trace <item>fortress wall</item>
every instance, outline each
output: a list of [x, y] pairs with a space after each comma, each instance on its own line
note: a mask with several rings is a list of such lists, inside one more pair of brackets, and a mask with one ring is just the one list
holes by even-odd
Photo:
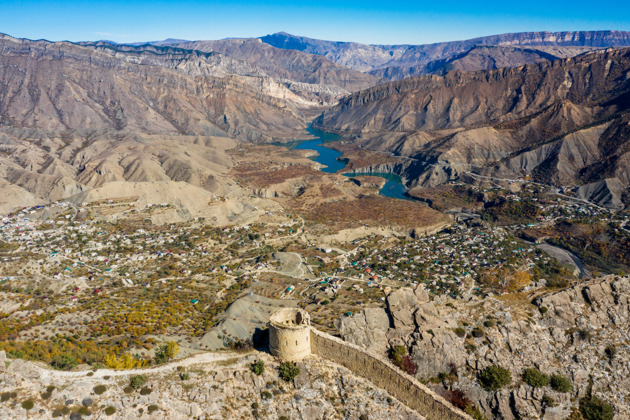
[[417, 411], [429, 420], [444, 420], [449, 419], [464, 420], [473, 420], [470, 416], [455, 408], [443, 398], [432, 391], [415, 379], [402, 371], [384, 358], [370, 353], [357, 346], [312, 328], [311, 329], [311, 347], [312, 353], [331, 360], [346, 367], [354, 373], [367, 379], [376, 386], [386, 390], [390, 394], [409, 407]]

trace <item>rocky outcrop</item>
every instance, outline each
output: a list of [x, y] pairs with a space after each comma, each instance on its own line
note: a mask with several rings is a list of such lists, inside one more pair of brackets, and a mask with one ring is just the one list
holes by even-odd
[[630, 278], [613, 276], [603, 281], [597, 281], [574, 286], [556, 293], [538, 298], [533, 303], [540, 308], [547, 308], [546, 314], [542, 321], [545, 326], [564, 329], [577, 328], [598, 329], [616, 326], [620, 327], [630, 323]]
[[390, 327], [390, 319], [387, 313], [384, 309], [376, 308], [367, 308], [352, 317], [342, 319], [337, 323], [337, 327], [342, 336], [347, 340], [377, 354], [384, 354], [387, 350], [387, 338], [386, 334]]
[[[400, 344], [406, 345], [417, 367], [417, 377], [427, 380], [449, 372], [452, 377], [441, 382], [439, 389], [460, 390], [477, 403], [487, 416], [507, 419], [524, 418], [564, 419], [577, 404], [576, 398], [583, 397], [591, 386], [592, 392], [613, 404], [619, 419], [630, 416], [623, 391], [630, 388], [630, 348], [626, 345], [630, 337], [630, 277], [608, 276], [537, 297], [526, 316], [516, 309], [490, 298], [480, 301], [473, 298], [469, 303], [439, 298], [426, 302], [418, 297], [423, 288], [404, 288], [387, 295], [387, 309], [372, 309], [386, 313], [392, 320], [391, 328], [377, 335], [384, 341], [379, 344], [373, 342], [375, 334], [366, 339], [370, 327], [353, 319], [366, 317], [364, 313], [340, 320], [339, 330], [343, 338], [355, 344], [366, 347], [366, 342], [374, 350]], [[547, 388], [537, 389], [522, 383], [518, 379], [524, 370], [534, 366], [548, 374], [559, 373], [571, 379], [574, 389], [568, 395]], [[490, 393], [482, 389], [476, 381], [476, 375], [481, 369], [496, 363], [511, 370], [513, 383], [499, 392]], [[552, 407], [542, 401], [545, 396], [555, 399], [556, 406]], [[614, 357], [608, 357], [605, 348], [614, 348]]]
[[[421, 416], [366, 380], [354, 375], [348, 369], [314, 356], [298, 363], [300, 373], [291, 385], [278, 378], [278, 362], [265, 353], [246, 356], [238, 355], [232, 360], [220, 356], [213, 362], [191, 363], [185, 360], [155, 369], [130, 372], [105, 370], [74, 372], [51, 371], [20, 360], [11, 360], [6, 373], [1, 370], [4, 365], [4, 352], [0, 352], [0, 386], [10, 399], [0, 401], [0, 410], [5, 418], [51, 419], [63, 413], [62, 408], [74, 413], [84, 406], [96, 417], [105, 418], [105, 407], [114, 407], [116, 418], [131, 419], [149, 419], [160, 418], [179, 419], [202, 418], [214, 419], [237, 418], [297, 418], [320, 419], [369, 416], [374, 419], [423, 420]], [[124, 390], [133, 375], [146, 374], [147, 383], [143, 392]], [[258, 360], [265, 361], [265, 372], [256, 376], [250, 369], [250, 364]], [[20, 403], [30, 399], [35, 407], [27, 412]], [[94, 390], [97, 385], [105, 386], [105, 392], [97, 394]], [[186, 381], [179, 378], [182, 372], [189, 372]], [[53, 387], [46, 398], [42, 397], [49, 385]]]

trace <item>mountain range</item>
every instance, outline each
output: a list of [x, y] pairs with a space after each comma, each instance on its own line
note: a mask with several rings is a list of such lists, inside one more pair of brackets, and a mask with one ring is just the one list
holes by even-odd
[[[622, 206], [630, 180], [627, 151], [628, 89], [628, 31], [505, 34], [464, 41], [424, 45], [387, 46], [317, 40], [280, 33], [255, 39], [230, 39], [214, 41], [189, 41], [170, 39], [148, 43], [118, 44], [106, 41], [78, 43], [20, 39], [0, 34], [0, 130], [3, 153], [0, 170], [5, 183], [28, 191], [33, 201], [58, 198], [103, 184], [106, 180], [183, 180], [164, 166], [154, 167], [149, 156], [162, 156], [156, 148], [133, 165], [118, 153], [101, 155], [117, 141], [144, 143], [148, 137], [199, 136], [254, 142], [284, 141], [307, 137], [305, 129], [313, 120], [316, 127], [344, 134], [366, 148], [406, 157], [410, 160], [401, 173], [411, 186], [432, 186], [463, 177], [471, 171], [501, 178], [529, 174], [542, 182], [564, 185], [583, 185], [582, 195], [614, 207]], [[51, 193], [47, 187], [63, 180], [63, 193]], [[106, 157], [116, 155], [113, 165]]]

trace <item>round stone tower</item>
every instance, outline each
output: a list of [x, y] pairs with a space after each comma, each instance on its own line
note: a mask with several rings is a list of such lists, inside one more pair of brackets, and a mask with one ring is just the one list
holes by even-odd
[[301, 309], [293, 308], [285, 308], [277, 311], [271, 315], [270, 320], [269, 336], [270, 348], [271, 353], [283, 361], [297, 361], [302, 359], [311, 353], [310, 329], [310, 318], [309, 313]]

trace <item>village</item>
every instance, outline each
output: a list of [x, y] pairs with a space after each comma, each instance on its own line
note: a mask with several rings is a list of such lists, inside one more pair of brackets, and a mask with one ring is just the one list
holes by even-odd
[[[307, 308], [313, 315], [314, 324], [334, 333], [334, 320], [368, 307], [384, 307], [386, 294], [399, 288], [421, 286], [436, 299], [460, 299], [567, 285], [580, 277], [576, 270], [548, 253], [558, 225], [576, 223], [588, 226], [603, 224], [621, 235], [615, 241], [623, 244], [630, 236], [624, 227], [628, 216], [561, 196], [544, 194], [538, 187], [526, 185], [518, 192], [473, 187], [473, 193], [492, 194], [497, 206], [455, 214], [453, 225], [435, 234], [413, 238], [402, 235], [371, 235], [346, 243], [322, 243], [306, 235], [308, 227], [300, 215], [268, 211], [254, 223], [215, 228], [198, 219], [183, 223], [154, 225], [148, 216], [168, 209], [168, 203], [136, 208], [133, 200], [123, 199], [78, 205], [66, 202], [30, 207], [2, 217], [0, 230], [1, 302], [0, 347], [31, 358], [50, 359], [34, 350], [40, 340], [53, 340], [59, 348], [88, 348], [98, 341], [101, 353], [92, 356], [95, 362], [133, 349], [139, 360], [148, 356], [152, 347], [164, 337], [179, 337], [191, 346], [225, 318], [224, 311], [238, 299], [252, 295]], [[238, 334], [224, 330], [224, 346], [230, 346]]]

